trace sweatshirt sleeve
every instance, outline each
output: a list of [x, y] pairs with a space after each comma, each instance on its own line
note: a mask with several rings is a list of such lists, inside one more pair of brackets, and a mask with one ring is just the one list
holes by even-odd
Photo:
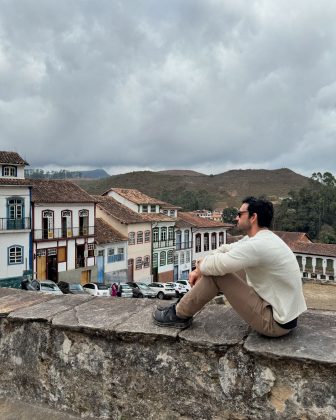
[[248, 267], [258, 266], [259, 259], [252, 245], [247, 241], [242, 241], [236, 242], [235, 246], [226, 252], [217, 253], [204, 257], [200, 265], [200, 270], [202, 274], [209, 275], [218, 276], [239, 271]]

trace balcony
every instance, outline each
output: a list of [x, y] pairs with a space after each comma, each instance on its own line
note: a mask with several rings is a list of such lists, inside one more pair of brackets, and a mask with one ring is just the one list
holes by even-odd
[[31, 229], [31, 225], [30, 217], [29, 217], [18, 219], [0, 218], [0, 231], [15, 230], [27, 230]]
[[76, 258], [75, 268], [78, 269], [78, 268], [82, 268], [86, 267], [85, 260], [85, 258], [83, 257], [80, 257]]
[[182, 242], [176, 243], [176, 248], [177, 252], [179, 250], [191, 249], [193, 245], [193, 242], [191, 241], [187, 241], [189, 242]]
[[64, 239], [75, 238], [79, 237], [94, 236], [95, 234], [95, 226], [90, 226], [88, 227], [78, 227], [63, 229], [64, 228], [46, 229], [38, 229], [34, 230], [34, 240], [45, 240]]
[[157, 249], [171, 247], [175, 246], [175, 240], [165, 240], [163, 241], [153, 241], [153, 249]]

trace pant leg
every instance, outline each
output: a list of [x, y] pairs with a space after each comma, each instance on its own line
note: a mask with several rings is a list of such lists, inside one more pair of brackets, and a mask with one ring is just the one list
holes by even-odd
[[271, 305], [265, 301], [257, 294], [253, 288], [246, 283], [245, 279], [234, 273], [221, 276], [203, 276], [196, 284], [181, 300], [177, 306], [176, 311], [179, 316], [184, 316], [188, 317], [193, 315], [197, 312], [219, 292], [223, 292], [233, 309], [256, 331], [264, 335], [275, 337], [285, 335], [291, 331], [283, 329], [275, 322]]

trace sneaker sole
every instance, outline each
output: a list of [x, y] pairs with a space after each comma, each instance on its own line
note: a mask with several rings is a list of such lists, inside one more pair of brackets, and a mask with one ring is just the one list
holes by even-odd
[[155, 324], [161, 327], [175, 328], [180, 329], [185, 329], [191, 326], [192, 322], [192, 319], [188, 320], [186, 324], [186, 322], [182, 323], [174, 322], [168, 323], [164, 323], [157, 321], [153, 316], [153, 320]]

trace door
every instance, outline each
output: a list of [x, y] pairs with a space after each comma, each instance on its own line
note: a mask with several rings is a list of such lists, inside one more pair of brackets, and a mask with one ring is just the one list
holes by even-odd
[[76, 268], [83, 267], [85, 267], [85, 245], [83, 244], [76, 246]]
[[103, 283], [104, 281], [104, 255], [98, 255], [97, 258], [97, 265], [98, 275], [97, 280], [99, 283]]
[[47, 259], [46, 255], [41, 255], [43, 256], [37, 256], [37, 279], [40, 280], [45, 280], [46, 278]]
[[134, 259], [129, 259], [128, 262], [128, 280], [129, 282], [133, 282], [134, 280]]
[[83, 285], [87, 283], [90, 283], [91, 277], [91, 271], [89, 270], [84, 270], [86, 271], [82, 271], [81, 274], [80, 283]]
[[48, 279], [53, 281], [56, 282], [58, 281], [58, 273], [57, 260], [57, 256], [55, 255], [48, 255], [47, 260], [47, 277]]

